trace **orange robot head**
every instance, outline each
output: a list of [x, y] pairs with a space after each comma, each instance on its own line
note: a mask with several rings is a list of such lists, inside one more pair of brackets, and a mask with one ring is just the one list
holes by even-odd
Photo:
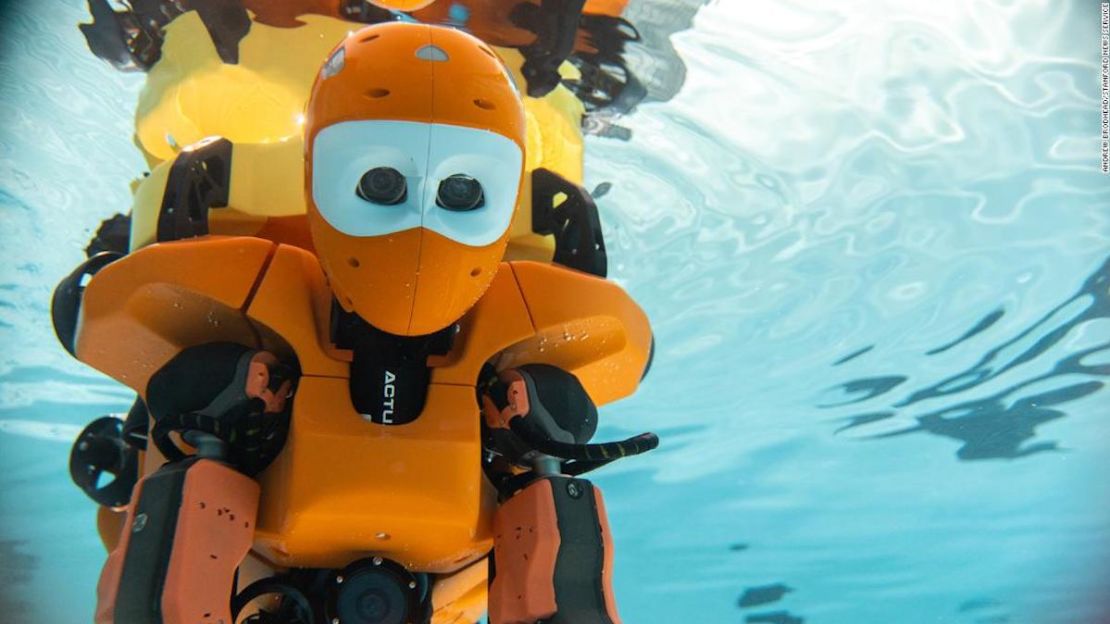
[[481, 296], [491, 282], [504, 252], [522, 178], [525, 138], [523, 106], [508, 71], [488, 46], [461, 31], [422, 24], [394, 22], [369, 26], [350, 35], [330, 56], [313, 87], [305, 120], [306, 169], [308, 216], [315, 248], [340, 305], [380, 329], [398, 335], [423, 335], [442, 329], [461, 317]]

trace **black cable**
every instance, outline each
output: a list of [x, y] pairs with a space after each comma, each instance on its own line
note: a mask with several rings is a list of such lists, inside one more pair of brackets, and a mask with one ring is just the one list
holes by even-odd
[[277, 594], [282, 596], [284, 605], [285, 598], [291, 599], [294, 607], [297, 611], [296, 617], [300, 619], [302, 624], [312, 624], [314, 620], [314, 611], [308, 598], [300, 588], [290, 582], [274, 577], [269, 577], [256, 581], [234, 596], [231, 602], [232, 616], [232, 621], [238, 621], [240, 613], [253, 600], [267, 594]]
[[563, 459], [596, 462], [602, 461], [606, 462], [621, 458], [640, 454], [655, 449], [659, 443], [659, 437], [653, 433], [645, 433], [620, 441], [604, 443], [573, 444], [551, 440], [531, 421], [523, 417], [512, 418], [509, 424], [512, 432], [533, 448], [542, 453]]

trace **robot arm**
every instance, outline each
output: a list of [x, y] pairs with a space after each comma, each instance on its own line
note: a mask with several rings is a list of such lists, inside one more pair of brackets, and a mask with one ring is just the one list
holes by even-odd
[[[271, 354], [230, 343], [208, 343], [183, 350], [151, 377], [146, 393], [155, 424], [150, 438], [170, 461], [137, 484], [119, 541], [105, 565], [98, 586], [97, 624], [124, 622], [166, 624], [233, 622], [230, 610], [236, 570], [252, 545], [260, 491], [259, 485], [250, 476], [266, 467], [282, 447], [288, 422], [287, 400], [292, 390], [295, 372]], [[188, 455], [177, 439], [192, 446]]]
[[493, 475], [504, 500], [496, 513], [489, 599], [490, 624], [533, 624], [537, 622], [587, 624], [620, 624], [611, 585], [613, 550], [603, 499], [598, 488], [578, 475], [620, 458], [656, 448], [659, 439], [649, 432], [618, 443], [590, 444], [597, 422], [597, 409], [575, 376], [552, 365], [531, 364], [489, 375], [480, 390], [488, 454], [500, 457], [499, 466], [515, 466], [518, 470]]

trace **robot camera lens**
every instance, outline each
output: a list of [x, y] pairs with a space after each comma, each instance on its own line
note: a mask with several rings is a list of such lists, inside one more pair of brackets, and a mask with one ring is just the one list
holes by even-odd
[[484, 202], [484, 193], [481, 185], [475, 178], [462, 174], [454, 174], [442, 180], [438, 188], [436, 204], [444, 209], [455, 211], [466, 211], [473, 210], [482, 206]]
[[405, 624], [413, 621], [419, 608], [417, 598], [408, 581], [411, 576], [388, 568], [362, 568], [350, 576], [346, 576], [342, 585], [337, 586], [337, 595], [332, 597], [333, 607], [329, 611], [332, 617], [345, 624]]
[[385, 205], [394, 205], [403, 202], [407, 193], [407, 186], [405, 177], [395, 169], [387, 167], [378, 167], [368, 171], [361, 177], [356, 192], [361, 199], [374, 203]]

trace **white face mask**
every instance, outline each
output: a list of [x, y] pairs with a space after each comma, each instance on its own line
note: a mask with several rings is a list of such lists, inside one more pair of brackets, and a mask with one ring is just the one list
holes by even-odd
[[[398, 121], [349, 121], [326, 127], [314, 137], [311, 180], [313, 199], [323, 218], [332, 226], [347, 235], [362, 237], [380, 236], [422, 227], [465, 245], [477, 247], [488, 245], [499, 239], [509, 227], [514, 212], [523, 162], [522, 149], [510, 139], [492, 132], [459, 126]], [[356, 191], [364, 174], [378, 168], [391, 168], [405, 178], [406, 192], [398, 203], [387, 205], [364, 199]], [[459, 174], [473, 178], [481, 185], [483, 200], [479, 207], [463, 211], [449, 210], [437, 204], [437, 194], [444, 179]]]

